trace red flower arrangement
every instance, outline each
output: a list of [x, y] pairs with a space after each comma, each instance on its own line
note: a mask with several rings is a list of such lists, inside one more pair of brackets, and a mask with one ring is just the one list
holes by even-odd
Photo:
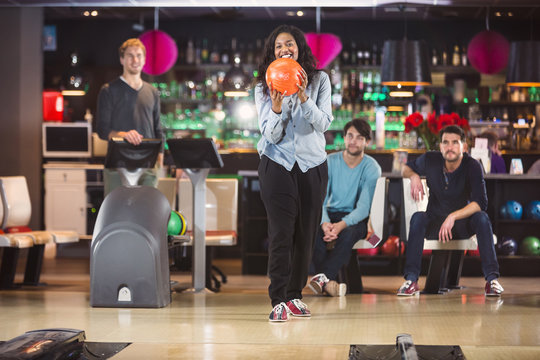
[[442, 114], [437, 117], [434, 112], [428, 115], [427, 119], [426, 121], [420, 113], [416, 112], [407, 117], [405, 120], [405, 132], [409, 133], [414, 130], [420, 138], [421, 137], [425, 145], [427, 150], [435, 150], [437, 145], [440, 130], [446, 126], [451, 125], [456, 125], [462, 128], [467, 134], [470, 129], [470, 127], [467, 119], [460, 117], [457, 113], [446, 114]]

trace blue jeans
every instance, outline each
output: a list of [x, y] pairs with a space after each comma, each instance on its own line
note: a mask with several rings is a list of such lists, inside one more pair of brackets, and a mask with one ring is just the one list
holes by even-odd
[[[478, 243], [478, 247], [482, 264], [482, 269], [485, 279], [489, 281], [496, 279], [500, 276], [498, 263], [493, 242], [493, 234], [490, 220], [486, 212], [482, 211], [475, 213], [468, 218], [462, 219], [456, 221], [452, 230], [452, 239], [464, 239], [476, 234]], [[415, 212], [411, 218], [409, 234], [406, 250], [406, 262], [404, 272], [404, 277], [406, 280], [417, 281], [420, 273], [424, 239], [438, 239], [438, 233], [442, 224], [445, 219], [432, 218], [427, 212]]]
[[[336, 280], [340, 269], [349, 262], [351, 254], [352, 248], [359, 239], [365, 238], [367, 231], [367, 219], [366, 219], [357, 224], [349, 226], [341, 231], [335, 243], [335, 247], [331, 250], [327, 250], [326, 243], [323, 239], [324, 233], [319, 225], [319, 227], [315, 241], [312, 260], [315, 272], [314, 274], [323, 273], [331, 280]], [[334, 213], [329, 213], [330, 221], [334, 223], [339, 221], [349, 213], [343, 212], [338, 212]]]

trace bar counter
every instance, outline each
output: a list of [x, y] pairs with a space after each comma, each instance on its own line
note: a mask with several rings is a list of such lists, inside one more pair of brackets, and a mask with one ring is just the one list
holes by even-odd
[[[247, 170], [257, 170], [259, 159], [259, 155], [255, 149], [223, 149], [219, 151], [223, 159], [225, 165], [223, 168], [213, 170], [213, 173], [220, 174], [238, 174], [238, 171]], [[399, 149], [377, 150], [366, 150], [367, 154], [375, 158], [381, 167], [383, 172], [392, 172], [392, 165], [394, 157], [394, 153], [401, 151], [408, 153], [408, 159], [413, 159], [424, 153], [425, 149]], [[512, 159], [517, 158], [522, 160], [524, 172], [526, 173], [533, 163], [540, 158], [540, 150], [519, 151], [517, 150], [502, 150], [502, 156], [505, 161], [506, 167], [508, 170]]]

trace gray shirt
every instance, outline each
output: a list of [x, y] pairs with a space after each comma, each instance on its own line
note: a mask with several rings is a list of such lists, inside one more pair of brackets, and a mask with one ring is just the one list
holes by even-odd
[[100, 138], [107, 140], [111, 131], [128, 131], [133, 129], [138, 131], [145, 138], [152, 138], [163, 139], [163, 134], [160, 122], [160, 100], [157, 90], [150, 84], [144, 81], [142, 87], [138, 90], [134, 89], [122, 80], [118, 78], [104, 85], [101, 89], [98, 97], [96, 130]]

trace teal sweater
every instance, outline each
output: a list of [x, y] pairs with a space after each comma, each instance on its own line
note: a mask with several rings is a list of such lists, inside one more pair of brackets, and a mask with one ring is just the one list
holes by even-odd
[[341, 219], [349, 226], [356, 224], [365, 219], [369, 216], [372, 200], [376, 185], [377, 180], [381, 175], [381, 168], [373, 157], [365, 154], [359, 165], [351, 169], [345, 162], [343, 158], [343, 152], [333, 153], [328, 156], [328, 169], [329, 175], [326, 198], [323, 204], [322, 215], [322, 222], [330, 222], [328, 212], [345, 212], [349, 214]]

